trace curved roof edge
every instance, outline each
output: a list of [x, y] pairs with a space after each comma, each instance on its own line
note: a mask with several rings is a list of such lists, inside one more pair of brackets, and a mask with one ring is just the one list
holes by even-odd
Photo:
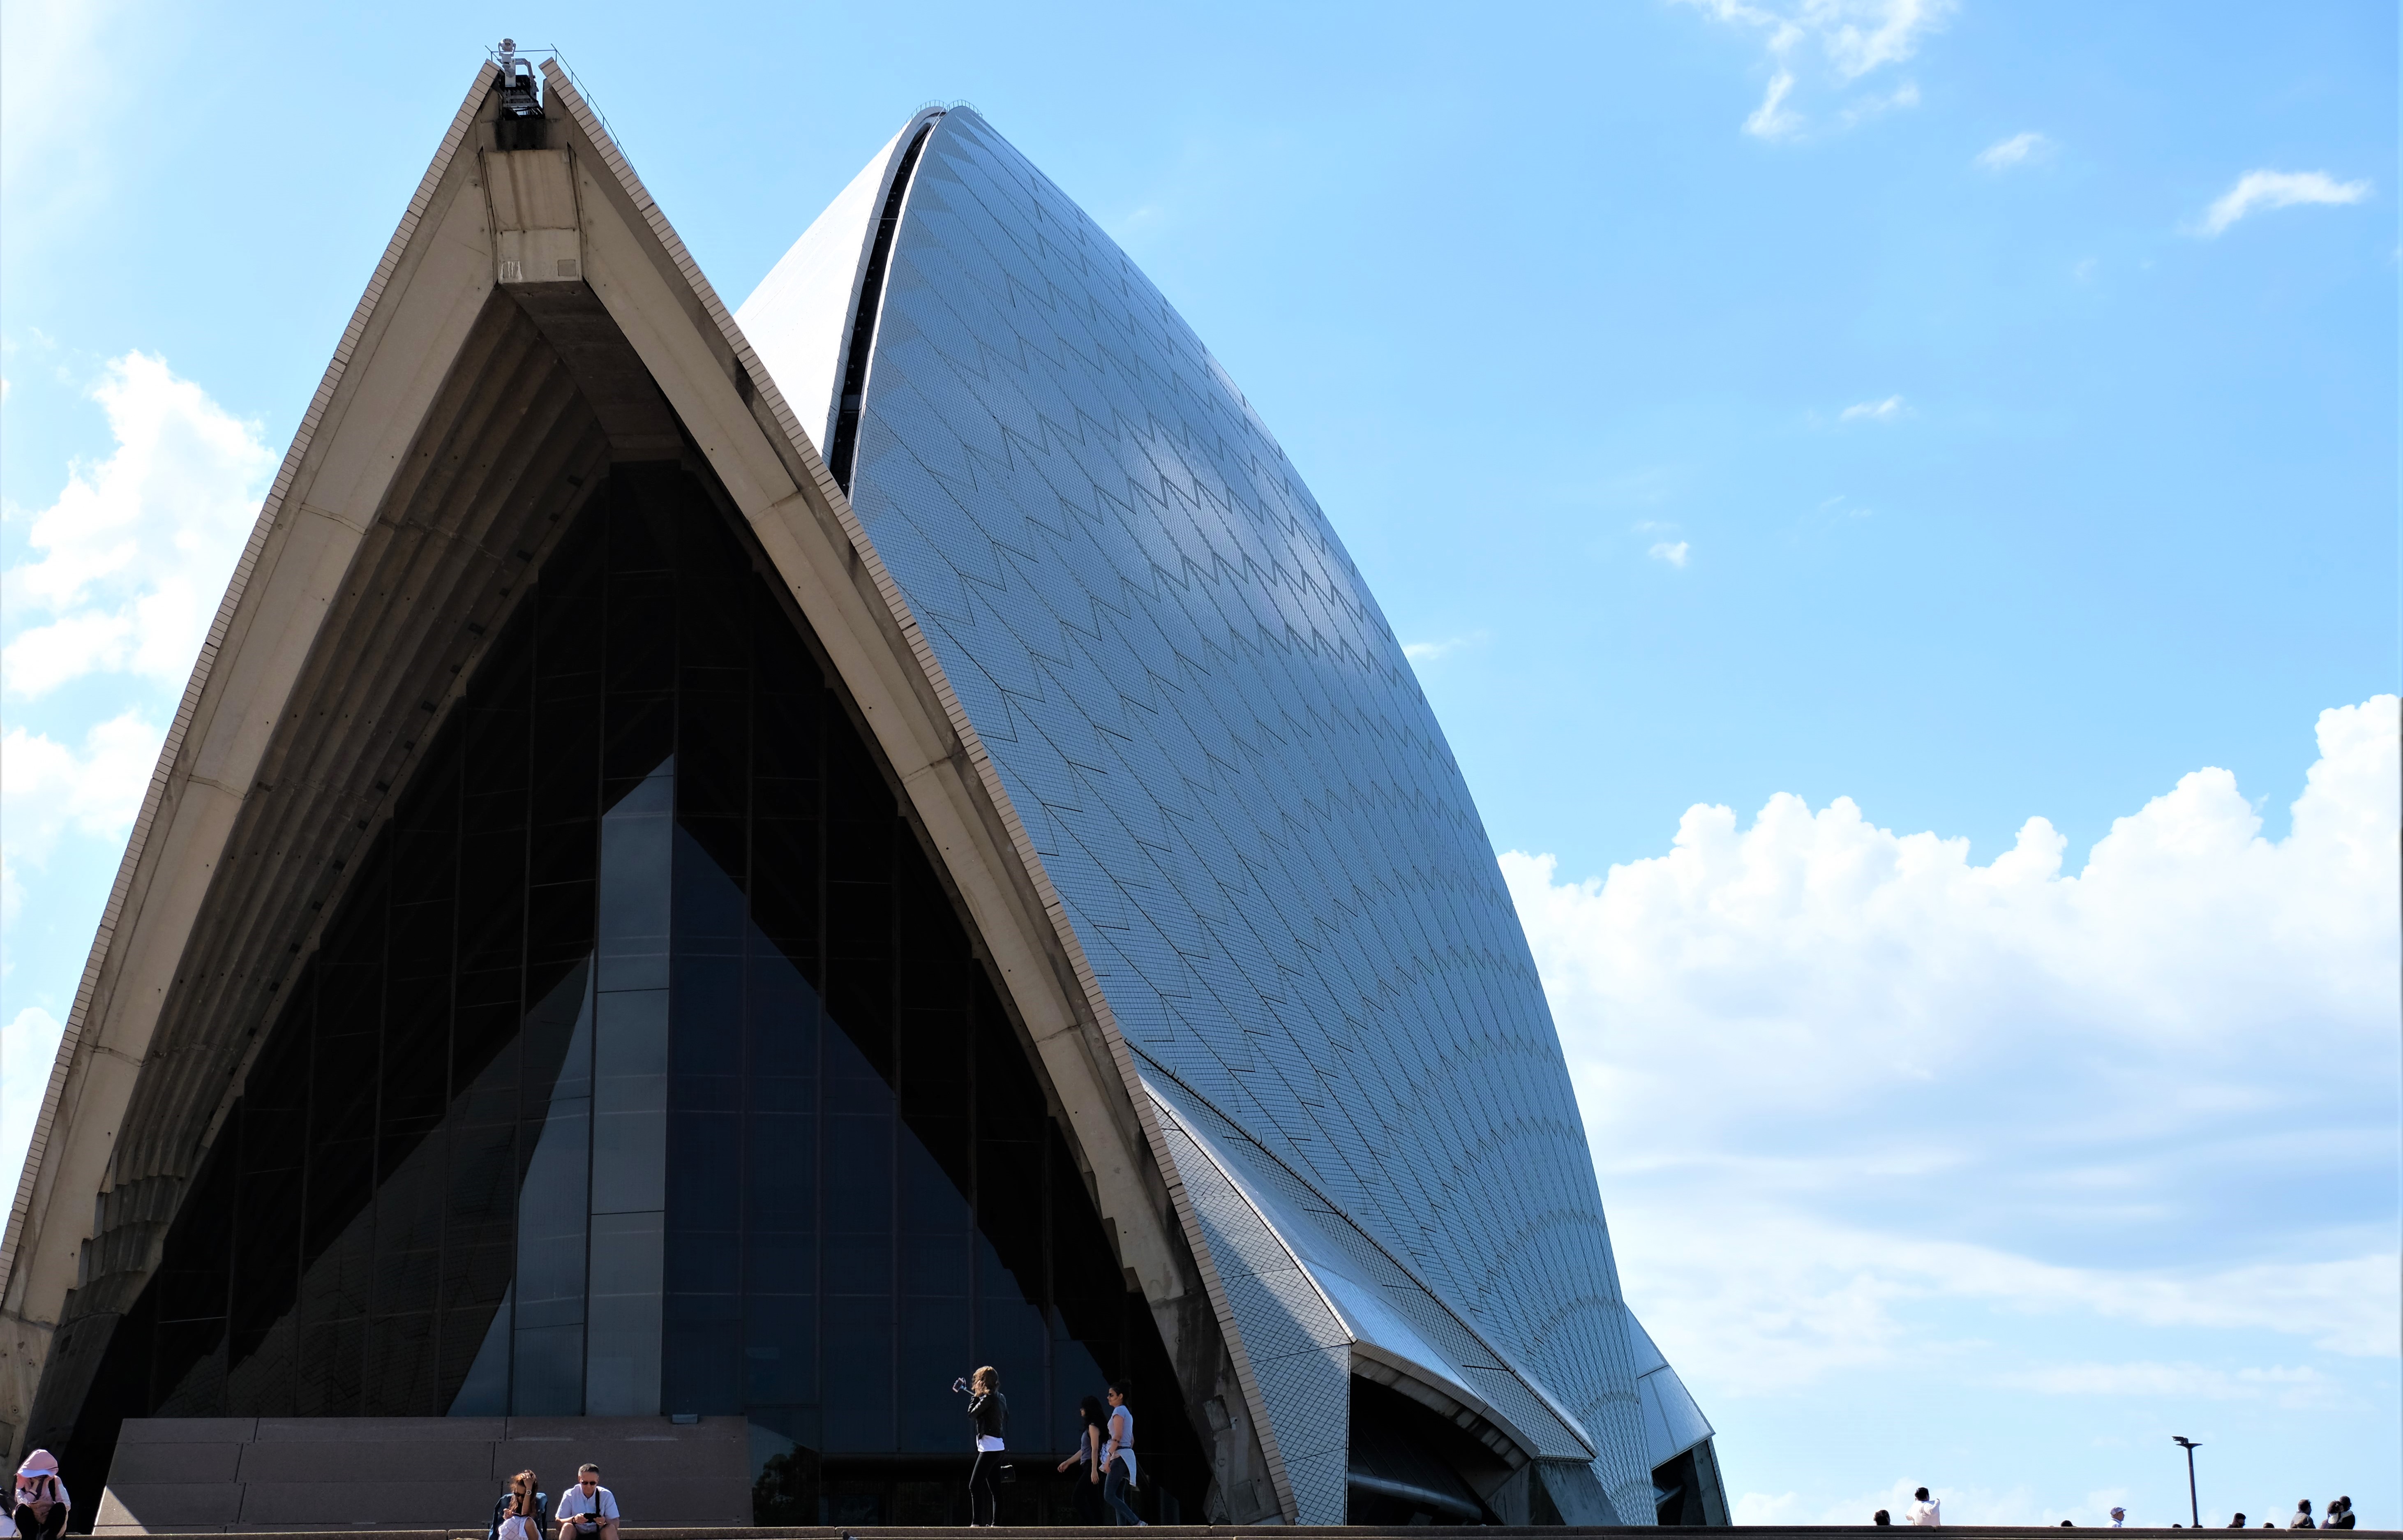
[[734, 319], [773, 377], [822, 459], [827, 454], [850, 338], [881, 211], [910, 136], [942, 110], [931, 107], [918, 112], [875, 153], [734, 311]]
[[1493, 1422], [1524, 1458], [1590, 1460], [1596, 1451], [1590, 1435], [1548, 1394], [1401, 1262], [1309, 1183], [1251, 1138], [1204, 1097], [1147, 1059], [1143, 1089], [1171, 1111], [1202, 1155], [1220, 1172], [1313, 1285], [1330, 1315], [1355, 1347], [1421, 1379]]
[[1629, 1310], [1625, 1317], [1633, 1355], [1650, 1464], [1656, 1469], [1715, 1436], [1715, 1429], [1639, 1320]]

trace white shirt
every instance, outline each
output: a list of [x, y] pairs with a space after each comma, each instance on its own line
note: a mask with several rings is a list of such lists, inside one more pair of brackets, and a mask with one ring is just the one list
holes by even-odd
[[537, 1540], [532, 1526], [532, 1521], [527, 1516], [512, 1514], [504, 1519], [499, 1528], [499, 1540]]
[[1940, 1527], [1940, 1500], [1915, 1501], [1906, 1516], [1909, 1525], [1925, 1527]]
[[613, 1494], [608, 1488], [596, 1485], [591, 1497], [587, 1497], [579, 1484], [569, 1485], [559, 1505], [555, 1518], [563, 1521], [574, 1516], [591, 1513], [606, 1519], [618, 1519], [620, 1515]]

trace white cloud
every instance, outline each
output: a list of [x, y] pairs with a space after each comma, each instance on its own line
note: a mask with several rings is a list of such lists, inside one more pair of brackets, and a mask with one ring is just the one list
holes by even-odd
[[2373, 190], [2368, 180], [2340, 183], [2323, 172], [2294, 173], [2256, 170], [2243, 173], [2227, 193], [2212, 204], [2199, 226], [2199, 233], [2207, 238], [2215, 237], [2255, 211], [2305, 204], [2344, 205], [2362, 201]]
[[1992, 171], [2000, 171], [2022, 164], [2044, 154], [2051, 148], [2051, 142], [2041, 132], [2031, 131], [2021, 132], [1989, 146], [1975, 158], [1977, 164]]
[[9, 694], [35, 698], [93, 673], [128, 672], [173, 686], [187, 677], [257, 513], [276, 458], [253, 424], [240, 422], [156, 357], [132, 352], [112, 362], [92, 394], [106, 411], [118, 447], [103, 463], [75, 465], [56, 504], [33, 515], [26, 541], [34, 555], [0, 575], [0, 596], [16, 629], [0, 653], [0, 674]]
[[1946, 1325], [1971, 1310], [2186, 1330], [2268, 1333], [2339, 1355], [2393, 1354], [2398, 1306], [2391, 1218], [2397, 1002], [2397, 701], [2391, 696], [2321, 715], [2319, 752], [2285, 838], [2272, 841], [2228, 771], [2202, 769], [2114, 825], [2074, 873], [2055, 828], [2032, 817], [2008, 851], [1976, 866], [1965, 840], [1879, 829], [1847, 798], [1818, 810], [1780, 794], [1744, 828], [1727, 807], [1690, 808], [1668, 853], [1563, 882], [1551, 857], [1511, 853], [1502, 860], [1558, 1021], [1591, 1141], [1631, 1301], [1702, 1394], [1771, 1394], [1849, 1368], [1908, 1362], [1995, 1374], [2045, 1368]]
[[1690, 547], [1688, 542], [1683, 540], [1675, 542], [1659, 542], [1650, 547], [1647, 554], [1650, 558], [1661, 561], [1672, 566], [1683, 569], [1688, 563]]
[[1433, 642], [1406, 643], [1403, 648], [1406, 658], [1414, 662], [1432, 661], [1483, 639], [1484, 633], [1477, 632]]
[[123, 839], [138, 813], [163, 741], [163, 730], [132, 710], [89, 729], [80, 751], [17, 727], [0, 737], [0, 922], [15, 923], [22, 902], [21, 871], [46, 865], [60, 839], [70, 832], [115, 843]]
[[[1881, 68], [1909, 61], [1926, 34], [1938, 26], [1952, 6], [1949, 0], [1685, 0], [1720, 22], [1749, 28], [1760, 34], [1772, 69], [1762, 100], [1744, 122], [1745, 132], [1771, 139], [1795, 135], [1804, 125], [1804, 118], [1788, 104], [1802, 69], [1841, 90]], [[1905, 81], [1887, 96], [1856, 100], [1842, 116], [1847, 123], [1889, 108], [1917, 104], [1916, 84]]]
[[1897, 394], [1880, 400], [1856, 403], [1844, 409], [1840, 415], [1840, 422], [1864, 421], [1889, 422], [1902, 415], [1906, 409], [1903, 398]]
[[2188, 1363], [2131, 1362], [2059, 1365], [2005, 1376], [2000, 1384], [2058, 1395], [2172, 1398], [2181, 1400], [2271, 1399], [2285, 1407], [2306, 1407], [2329, 1400], [2332, 1388], [2328, 1377], [2307, 1367], [2244, 1367], [2232, 1370]]
[[1780, 69], [1773, 74], [1760, 104], [1744, 120], [1744, 131], [1758, 137], [1772, 138], [1785, 136], [1799, 128], [1802, 119], [1783, 106], [1794, 85], [1794, 76], [1790, 71]]

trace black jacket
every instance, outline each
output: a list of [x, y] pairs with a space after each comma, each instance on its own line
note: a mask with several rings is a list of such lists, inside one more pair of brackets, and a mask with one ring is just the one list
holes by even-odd
[[1001, 1393], [996, 1391], [977, 1394], [971, 1401], [968, 1411], [977, 1436], [1004, 1437], [1007, 1417], [1007, 1400]]

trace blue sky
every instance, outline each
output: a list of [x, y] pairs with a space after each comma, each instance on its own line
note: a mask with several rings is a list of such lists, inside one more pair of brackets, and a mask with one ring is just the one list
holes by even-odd
[[737, 301], [911, 107], [969, 99], [1129, 248], [1218, 354], [1309, 479], [1416, 659], [1514, 881], [1579, 1081], [1631, 1296], [1719, 1426], [1729, 1487], [1755, 1518], [1848, 1517], [1925, 1480], [1957, 1518], [2094, 1518], [2115, 1499], [2166, 1523], [2184, 1495], [2169, 1432], [2203, 1436], [2204, 1505], [2264, 1515], [2347, 1490], [2372, 1524], [2398, 1522], [2393, 703], [2396, 681], [2396, 30], [2394, 8], [1773, 0], [1506, 7], [240, 7], [8, 0], [1, 8], [0, 642], [7, 644], [7, 1164], [9, 1168], [198, 623], [371, 266], [484, 47], [504, 31], [565, 53], [721, 293]]

